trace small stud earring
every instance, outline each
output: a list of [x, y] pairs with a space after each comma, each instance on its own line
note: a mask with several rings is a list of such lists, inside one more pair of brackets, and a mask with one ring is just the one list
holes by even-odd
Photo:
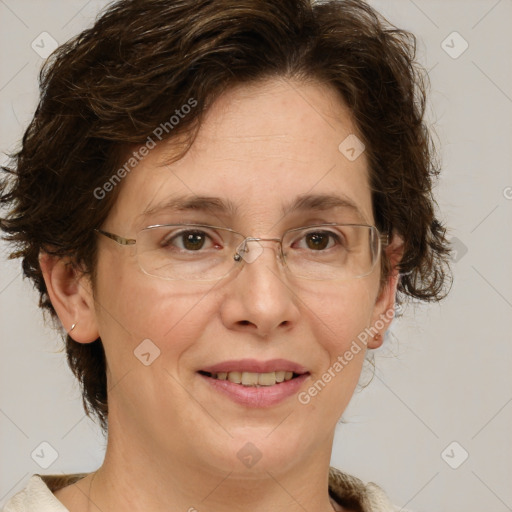
[[77, 324], [75, 323], [73, 323], [69, 331], [69, 332], [73, 331]]
[[377, 333], [374, 337], [374, 341], [378, 342], [382, 341], [382, 335], [379, 333]]

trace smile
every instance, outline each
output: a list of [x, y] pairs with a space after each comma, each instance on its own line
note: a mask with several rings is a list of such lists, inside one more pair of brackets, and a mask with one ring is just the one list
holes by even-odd
[[276, 359], [265, 361], [259, 361], [251, 359], [225, 361], [202, 369], [196, 372], [200, 377], [217, 396], [226, 397], [237, 404], [253, 408], [263, 408], [273, 406], [298, 393], [304, 385], [305, 381], [310, 377], [310, 372], [301, 365], [285, 359]]
[[264, 386], [272, 386], [290, 380], [299, 376], [300, 374], [289, 371], [281, 370], [263, 373], [234, 371], [213, 373], [200, 371], [200, 373], [211, 378], [223, 381], [227, 381], [245, 386], [257, 387]]

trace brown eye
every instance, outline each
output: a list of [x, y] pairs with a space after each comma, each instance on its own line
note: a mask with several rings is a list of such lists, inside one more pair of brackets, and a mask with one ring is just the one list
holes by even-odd
[[201, 249], [204, 245], [206, 238], [205, 234], [201, 232], [188, 232], [178, 236], [182, 237], [184, 247], [188, 250], [194, 250]]
[[326, 233], [310, 233], [306, 235], [306, 243], [308, 248], [316, 251], [320, 251], [326, 248], [329, 244], [329, 240], [330, 236]]
[[170, 233], [162, 240], [161, 245], [162, 247], [175, 248], [186, 251], [199, 251], [204, 248], [208, 241], [208, 240], [212, 241], [212, 237], [202, 230], [184, 230], [177, 233], [174, 231]]
[[[332, 248], [335, 245], [342, 245], [340, 241], [340, 237], [336, 233], [329, 231], [311, 231], [305, 234], [302, 238], [303, 242], [302, 247], [314, 251], [321, 251]], [[301, 242], [299, 242], [299, 247], [301, 246]]]

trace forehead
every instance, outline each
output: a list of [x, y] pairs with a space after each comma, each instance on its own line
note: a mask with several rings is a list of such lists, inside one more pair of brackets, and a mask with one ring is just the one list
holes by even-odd
[[295, 82], [282, 79], [275, 79], [248, 86], [240, 86], [226, 92], [216, 100], [207, 112], [193, 145], [183, 158], [173, 162], [175, 142], [172, 138], [157, 145], [122, 182], [119, 197], [109, 219], [111, 224], [132, 230], [171, 210], [202, 210], [218, 213], [239, 223], [248, 222], [256, 229], [267, 230], [289, 213], [299, 213], [309, 209], [346, 211], [359, 216], [359, 221], [372, 222], [372, 214], [366, 155], [362, 153], [356, 160], [349, 160], [340, 149], [346, 139], [357, 134], [357, 128], [348, 109], [335, 90], [324, 84]]

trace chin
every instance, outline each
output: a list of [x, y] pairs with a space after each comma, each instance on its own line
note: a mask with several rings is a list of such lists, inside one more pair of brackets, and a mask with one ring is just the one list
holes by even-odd
[[217, 471], [231, 472], [231, 477], [246, 479], [260, 478], [264, 476], [268, 478], [268, 473], [275, 475], [286, 471], [298, 463], [301, 459], [305, 458], [308, 449], [303, 440], [310, 438], [304, 432], [301, 436], [299, 430], [288, 425], [286, 429], [275, 424], [271, 427], [249, 428], [245, 427], [240, 433], [229, 431], [233, 436], [221, 443], [215, 443], [211, 448], [211, 454], [208, 458], [207, 464]]

